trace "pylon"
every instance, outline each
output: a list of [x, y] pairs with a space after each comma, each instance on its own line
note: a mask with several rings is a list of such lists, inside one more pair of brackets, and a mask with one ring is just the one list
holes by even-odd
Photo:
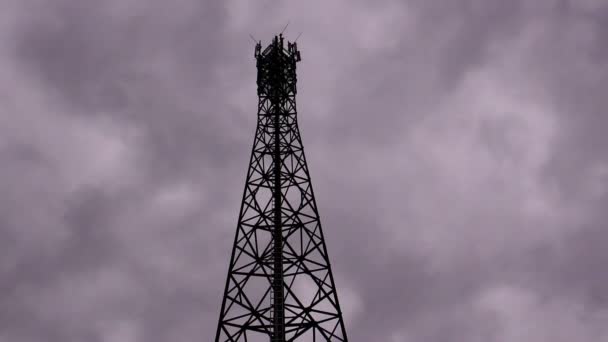
[[257, 125], [229, 268], [215, 341], [281, 342], [286, 341], [348, 341], [328, 256], [297, 121], [296, 104], [296, 63], [301, 60], [296, 44], [288, 42], [285, 50], [283, 37], [279, 34], [262, 52], [261, 41], [256, 44], [258, 108]]

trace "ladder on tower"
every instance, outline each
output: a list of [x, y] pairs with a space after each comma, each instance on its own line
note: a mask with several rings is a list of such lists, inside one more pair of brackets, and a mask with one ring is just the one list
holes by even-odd
[[[269, 318], [273, 328], [271, 336], [271, 342], [283, 342], [282, 336], [277, 336], [274, 332], [281, 330], [282, 327], [276, 326], [275, 319], [275, 294], [280, 292], [282, 286], [282, 282], [277, 285], [274, 281], [274, 275], [271, 282], [270, 299], [270, 305]], [[275, 269], [275, 257], [277, 252], [273, 250], [270, 257], [270, 262], [273, 270], [273, 274], [279, 273], [280, 278], [282, 279], [282, 264], [280, 269]], [[276, 203], [275, 196], [272, 196], [271, 201], [271, 207], [274, 211]], [[281, 306], [278, 311], [280, 313], [284, 312], [284, 297]], [[281, 323], [285, 317], [279, 317], [284, 318], [277, 321]], [[277, 237], [273, 237], [273, 239]]]

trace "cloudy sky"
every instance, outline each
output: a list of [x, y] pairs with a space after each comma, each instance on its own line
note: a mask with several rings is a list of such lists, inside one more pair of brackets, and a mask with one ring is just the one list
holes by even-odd
[[211, 341], [214, 336], [256, 120], [255, 64], [250, 33], [265, 44], [289, 22], [286, 35], [289, 40], [304, 32], [298, 41], [303, 60], [298, 66], [298, 104], [300, 127], [349, 336], [352, 341], [427, 342], [503, 342], [608, 341], [608, 112], [608, 2], [604, 0], [375, 0], [253, 1], [153, 0], [5, 0], [0, 3], [0, 315], [0, 342], [112, 342]]

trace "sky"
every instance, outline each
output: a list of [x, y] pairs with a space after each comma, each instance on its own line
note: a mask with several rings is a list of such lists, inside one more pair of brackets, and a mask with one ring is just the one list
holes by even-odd
[[0, 2], [0, 315], [0, 342], [113, 342], [210, 341], [214, 338], [256, 122], [256, 73], [252, 35], [265, 45], [289, 23], [284, 36], [297, 40], [303, 59], [298, 65], [298, 120], [348, 335], [351, 341], [426, 342], [511, 342], [608, 341], [608, 134], [608, 96], [608, 3], [604, 0], [375, 0], [290, 1], [114, 0], [7, 0]]

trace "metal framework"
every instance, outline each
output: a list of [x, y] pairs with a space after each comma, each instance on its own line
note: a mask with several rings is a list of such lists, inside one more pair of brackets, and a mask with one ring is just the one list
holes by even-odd
[[263, 52], [260, 42], [256, 44], [255, 53], [258, 72], [257, 81], [259, 101], [257, 126], [228, 274], [215, 341], [281, 342], [286, 341], [347, 341], [346, 333], [312, 187], [296, 117], [296, 63], [300, 61], [300, 54], [295, 43], [288, 42], [285, 50], [283, 37], [279, 34]]

